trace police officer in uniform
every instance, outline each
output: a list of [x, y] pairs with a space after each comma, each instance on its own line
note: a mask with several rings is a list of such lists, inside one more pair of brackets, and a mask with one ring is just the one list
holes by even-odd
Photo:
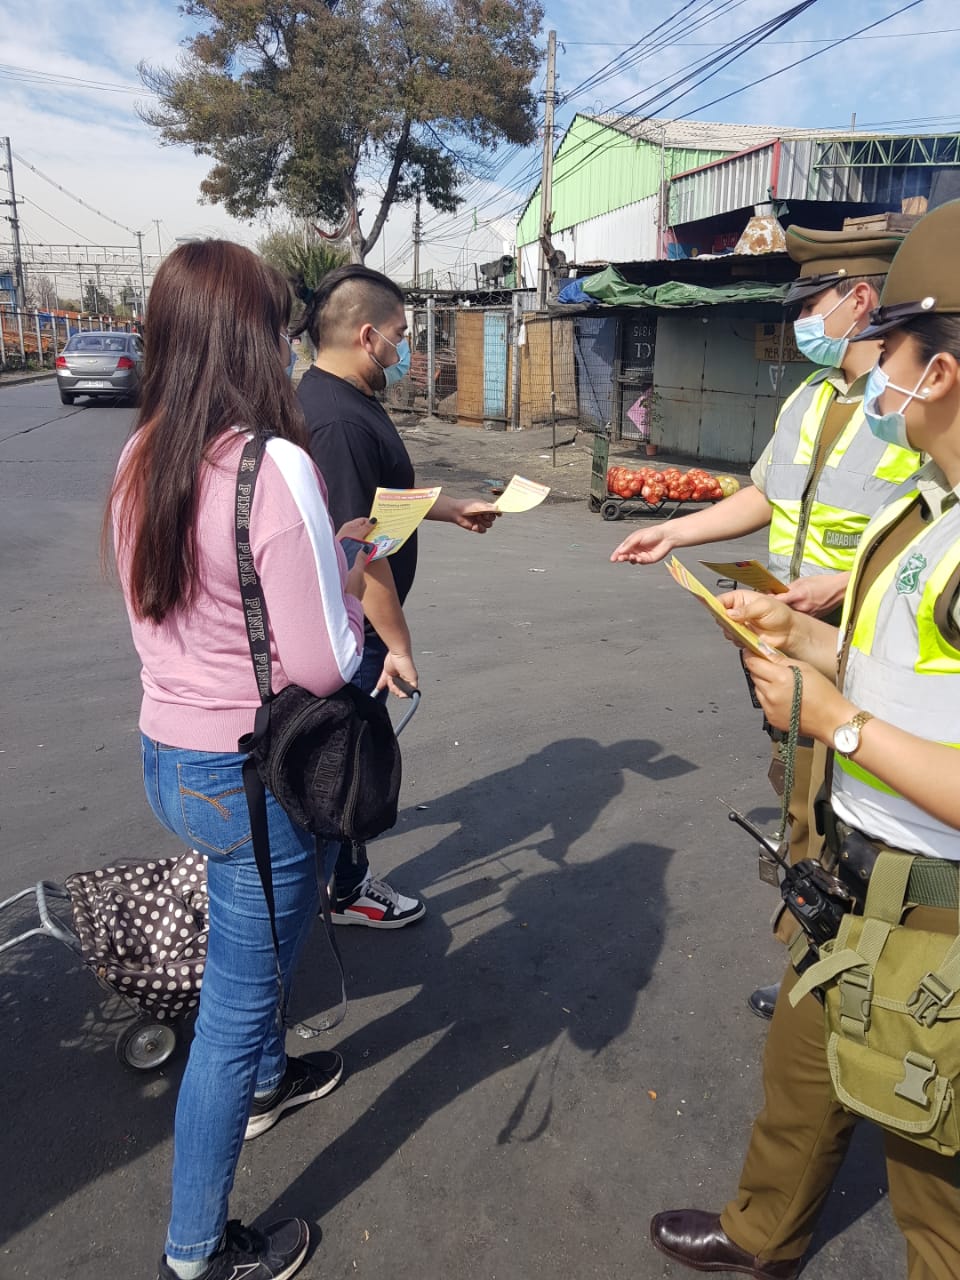
[[[768, 568], [791, 588], [781, 599], [796, 610], [836, 621], [860, 536], [868, 521], [919, 466], [917, 453], [876, 440], [866, 425], [861, 405], [865, 375], [876, 358], [877, 344], [851, 341], [866, 326], [892, 259], [903, 240], [902, 233], [851, 230], [827, 231], [791, 226], [786, 233], [787, 250], [802, 269], [783, 302], [787, 308], [800, 308], [794, 331], [799, 349], [818, 367], [783, 404], [773, 436], [751, 473], [753, 484], [708, 509], [630, 533], [613, 552], [611, 560], [645, 564], [658, 562], [675, 549], [740, 537], [768, 526]], [[794, 862], [817, 852], [811, 808], [823, 776], [813, 776], [813, 741], [804, 738], [796, 754], [793, 789], [789, 800], [790, 857]], [[759, 1016], [772, 1017], [779, 986], [757, 988], [750, 997], [750, 1006]], [[782, 793], [783, 771], [777, 745], [770, 774], [775, 787]], [[793, 929], [788, 918], [777, 927], [781, 941], [790, 942]]]
[[[846, 598], [841, 632], [768, 596], [736, 591], [723, 599], [730, 613], [789, 656], [790, 662], [748, 655], [746, 661], [767, 717], [783, 730], [789, 726], [795, 665], [803, 675], [800, 729], [830, 749], [828, 829], [880, 851], [917, 854], [923, 881], [939, 887], [921, 891], [911, 871], [905, 926], [954, 937], [957, 933], [957, 868], [960, 852], [960, 403], [960, 202], [950, 202], [924, 217], [910, 233], [891, 268], [880, 303], [862, 337], [881, 346], [880, 363], [869, 375], [863, 405], [869, 428], [880, 443], [921, 450], [931, 460], [870, 523], [860, 542]], [[798, 1274], [821, 1207], [845, 1153], [856, 1121], [834, 1097], [828, 1068], [823, 1009], [809, 993], [796, 1003], [778, 999], [764, 1057], [765, 1107], [755, 1122], [736, 1196], [719, 1215], [692, 1210], [661, 1212], [651, 1222], [652, 1241], [669, 1257], [699, 1271], [736, 1271], [765, 1280], [790, 1280]], [[907, 1241], [908, 1280], [955, 1280], [960, 1274], [960, 1184], [957, 1161], [887, 1131], [884, 1135], [891, 1207]], [[798, 982], [791, 968], [784, 981], [785, 992]]]

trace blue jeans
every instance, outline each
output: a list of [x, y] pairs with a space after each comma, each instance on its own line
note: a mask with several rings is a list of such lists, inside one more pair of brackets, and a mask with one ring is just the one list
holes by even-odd
[[[255, 863], [242, 778], [242, 754], [193, 751], [165, 746], [141, 735], [145, 789], [150, 806], [161, 823], [191, 847], [206, 854], [209, 902], [209, 939], [195, 1034], [179, 1093], [175, 1125], [172, 1209], [165, 1252], [173, 1260], [201, 1260], [213, 1253], [226, 1225], [228, 1204], [254, 1092], [267, 1093], [282, 1079], [286, 1062], [279, 1012], [275, 953], [261, 880]], [[299, 951], [319, 908], [315, 837], [291, 822], [270, 792], [266, 795], [281, 969], [287, 993]]]
[[[367, 876], [369, 865], [365, 845], [354, 845], [349, 841], [331, 843], [325, 847], [325, 863], [336, 854], [335, 885], [333, 891], [335, 898], [344, 898], [356, 889]], [[363, 691], [372, 694], [380, 677], [388, 650], [379, 636], [368, 629], [364, 638], [364, 649], [361, 663], [352, 679], [352, 683]]]

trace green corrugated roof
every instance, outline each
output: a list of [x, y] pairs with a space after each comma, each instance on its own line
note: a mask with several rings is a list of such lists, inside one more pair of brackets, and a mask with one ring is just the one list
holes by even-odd
[[[578, 114], [571, 123], [554, 157], [553, 196], [553, 231], [560, 231], [586, 220], [628, 205], [658, 193], [661, 180], [729, 154], [727, 150], [686, 148], [666, 145], [661, 158], [661, 147], [647, 139], [637, 137], [590, 117]], [[539, 184], [522, 214], [517, 229], [517, 245], [534, 243], [538, 239], [540, 220], [540, 189]]]

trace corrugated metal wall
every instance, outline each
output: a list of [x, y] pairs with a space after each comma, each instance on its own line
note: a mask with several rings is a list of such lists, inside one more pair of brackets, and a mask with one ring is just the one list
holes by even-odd
[[773, 144], [728, 159], [698, 172], [673, 179], [669, 187], [669, 225], [679, 225], [707, 218], [727, 211], [747, 207], [766, 200], [769, 186], [774, 148]]
[[553, 244], [567, 254], [568, 261], [580, 264], [592, 262], [600, 263], [653, 260], [657, 258], [657, 219], [659, 196], [653, 195], [624, 207], [577, 224], [553, 236]]
[[[815, 138], [784, 138], [779, 141], [780, 154], [775, 196], [780, 200], [868, 203], [896, 202], [909, 195], [929, 193], [932, 170], [928, 165], [853, 167], [816, 166], [824, 142]], [[669, 225], [680, 225], [765, 202], [773, 179], [776, 142], [729, 158], [696, 172], [674, 178], [669, 185]]]
[[[757, 361], [755, 346], [756, 324], [768, 320], [776, 313], [769, 307], [742, 308], [734, 315], [718, 308], [678, 313], [659, 312], [654, 381], [656, 395], [651, 437], [654, 442], [688, 456], [745, 464], [755, 461], [772, 434], [778, 402], [777, 366]], [[784, 398], [811, 371], [808, 363], [786, 364], [783, 379]]]
[[[600, 263], [655, 260], [657, 256], [657, 219], [659, 196], [653, 195], [624, 207], [577, 224], [554, 234], [552, 238], [554, 246], [565, 253], [570, 264]], [[538, 245], [534, 244], [521, 246], [520, 255], [523, 284], [535, 284], [538, 261]]]
[[[555, 156], [553, 184], [554, 232], [611, 212], [655, 194], [659, 189], [662, 170], [666, 177], [706, 163], [723, 152], [666, 147], [661, 164], [661, 147], [635, 139], [605, 125], [578, 116], [574, 119]], [[540, 222], [540, 196], [539, 187], [517, 225], [517, 244], [526, 246], [537, 239]]]

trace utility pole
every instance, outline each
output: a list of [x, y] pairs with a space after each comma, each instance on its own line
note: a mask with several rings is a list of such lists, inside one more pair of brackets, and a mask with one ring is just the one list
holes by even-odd
[[157, 232], [158, 250], [158, 254], [162, 259], [162, 247], [160, 233], [160, 219], [153, 219], [154, 224]]
[[139, 263], [141, 287], [140, 321], [144, 319], [146, 300], [146, 292], [143, 255], [143, 231], [136, 231], [136, 236], [138, 241], [139, 253]]
[[0, 202], [11, 207], [12, 212], [7, 220], [11, 223], [13, 244], [15, 300], [19, 309], [24, 309], [26, 304], [24, 271], [19, 231], [19, 222], [12, 161], [12, 151], [10, 137], [3, 138], [6, 158], [5, 168], [8, 180], [9, 199]]
[[551, 30], [548, 34], [548, 41], [544, 125], [543, 156], [540, 201], [540, 240], [538, 264], [538, 310], [546, 310], [548, 290], [548, 266], [544, 244], [549, 235], [553, 216], [552, 205], [553, 152], [554, 138], [554, 117], [556, 93], [556, 32]]
[[413, 289], [419, 288], [420, 260], [420, 249], [422, 232], [421, 215], [421, 194], [418, 190], [416, 197], [415, 214], [413, 229]]

